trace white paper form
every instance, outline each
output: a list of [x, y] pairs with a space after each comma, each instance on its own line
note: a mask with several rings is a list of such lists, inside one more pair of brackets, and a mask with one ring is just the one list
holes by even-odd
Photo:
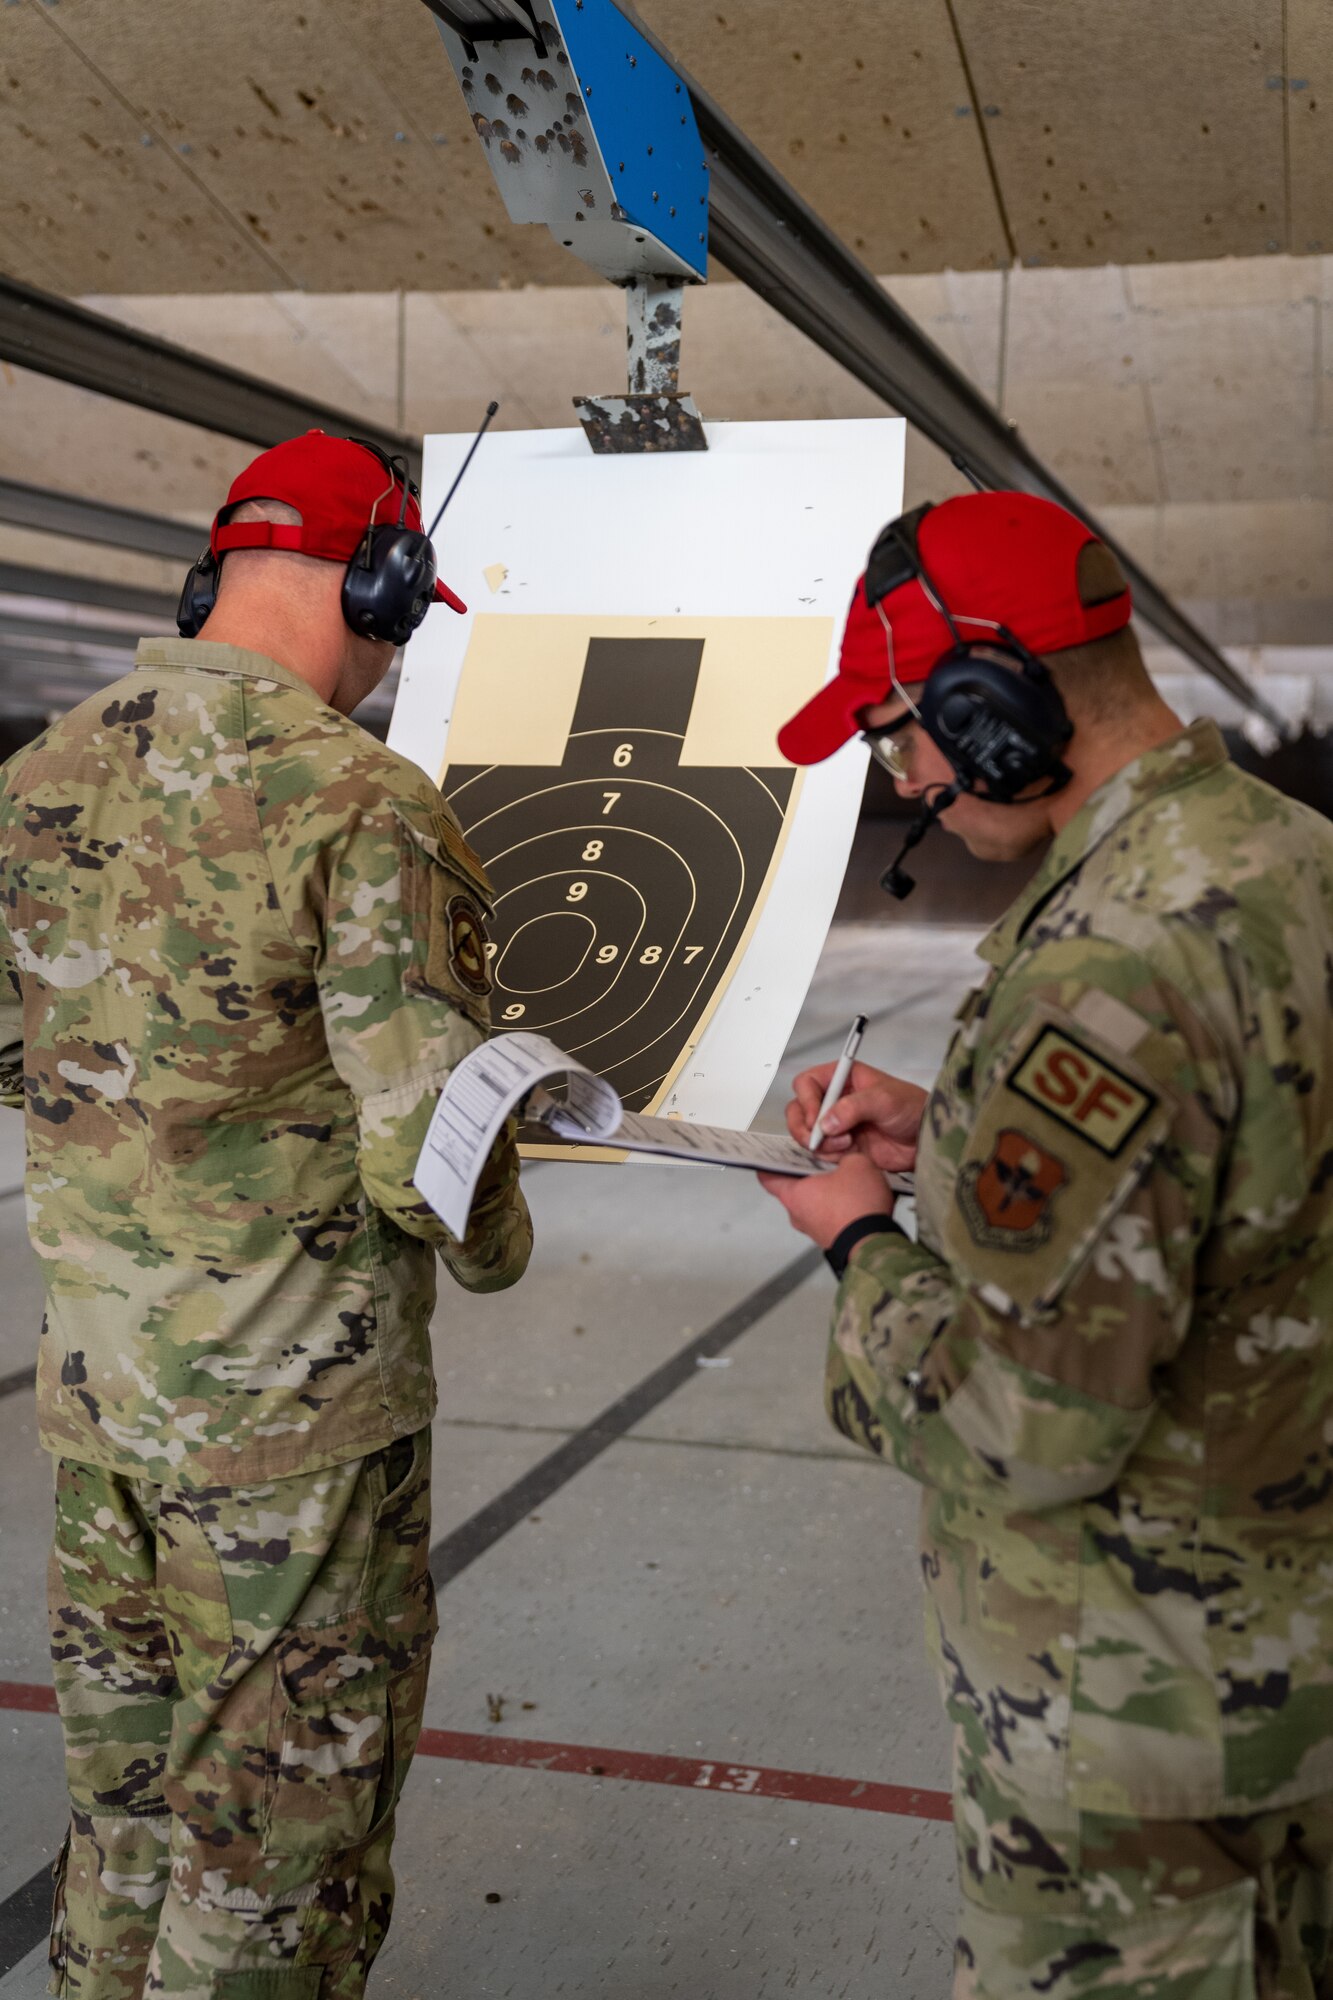
[[[515, 1105], [546, 1078], [565, 1072], [570, 1062], [555, 1045], [538, 1035], [518, 1033], [485, 1042], [456, 1065], [440, 1096], [415, 1168], [414, 1185], [457, 1238], [463, 1238], [477, 1182], [494, 1142]], [[611, 1123], [618, 1117], [619, 1100], [600, 1080], [584, 1070], [582, 1077], [608, 1091], [612, 1100]], [[578, 1097], [597, 1105], [597, 1091], [588, 1091], [581, 1078]]]
[[[644, 1155], [655, 1155], [686, 1163], [742, 1168], [796, 1177], [807, 1177], [832, 1171], [838, 1164], [837, 1158], [817, 1157], [786, 1135], [747, 1132], [625, 1112], [604, 1143]], [[891, 1192], [906, 1197], [914, 1197], [914, 1177], [909, 1174], [887, 1174]]]
[[[815, 1157], [786, 1135], [753, 1133], [625, 1112], [614, 1088], [539, 1034], [519, 1031], [481, 1045], [455, 1068], [441, 1095], [416, 1166], [415, 1185], [455, 1236], [463, 1236], [480, 1171], [507, 1116], [526, 1098], [526, 1116], [539, 1120], [564, 1141], [614, 1148], [675, 1161], [805, 1177], [834, 1170], [837, 1161]], [[911, 1175], [889, 1175], [893, 1192], [911, 1196], [914, 1184]], [[564, 1100], [556, 1099], [544, 1086], [554, 1081], [564, 1086]]]
[[751, 1133], [626, 1112], [605, 1143], [630, 1151], [708, 1165], [731, 1166], [804, 1177], [830, 1170], [837, 1162], [815, 1158], [787, 1136]]

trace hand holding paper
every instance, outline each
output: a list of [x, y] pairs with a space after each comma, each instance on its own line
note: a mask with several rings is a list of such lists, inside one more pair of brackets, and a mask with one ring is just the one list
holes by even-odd
[[[834, 1163], [815, 1158], [792, 1139], [626, 1113], [614, 1088], [541, 1035], [518, 1031], [483, 1044], [457, 1065], [442, 1093], [417, 1162], [414, 1184], [454, 1234], [463, 1235], [480, 1170], [505, 1120], [522, 1102], [561, 1142], [605, 1146], [649, 1156], [800, 1177], [832, 1172]], [[546, 1086], [563, 1086], [563, 1098], [556, 1097]]]

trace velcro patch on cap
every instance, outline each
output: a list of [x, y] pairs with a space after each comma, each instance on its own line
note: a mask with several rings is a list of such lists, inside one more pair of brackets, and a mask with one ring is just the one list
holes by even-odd
[[1110, 1159], [1119, 1156], [1159, 1102], [1158, 1097], [1138, 1084], [1102, 1057], [1063, 1030], [1047, 1024], [1024, 1059], [1006, 1080], [1006, 1087], [1079, 1136]]

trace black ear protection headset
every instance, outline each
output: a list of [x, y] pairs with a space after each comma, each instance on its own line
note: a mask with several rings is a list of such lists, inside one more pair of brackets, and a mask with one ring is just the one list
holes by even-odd
[[[409, 497], [421, 505], [419, 492], [401, 458], [391, 458], [375, 444], [358, 438], [346, 440], [375, 455], [388, 474], [389, 483], [375, 501], [363, 538], [345, 571], [341, 594], [342, 617], [354, 632], [401, 647], [422, 622], [433, 599], [438, 568], [430, 535], [406, 525]], [[186, 577], [177, 611], [178, 631], [186, 638], [197, 637], [217, 602], [222, 559], [209, 545], [194, 564]], [[397, 521], [377, 522], [378, 509], [400, 484], [402, 496]]]
[[185, 638], [196, 638], [216, 605], [221, 561], [214, 555], [210, 544], [202, 553], [188, 572], [182, 588], [176, 615], [178, 631]]
[[[429, 534], [405, 525], [409, 499], [414, 499], [420, 511], [420, 493], [401, 458], [390, 459], [374, 445], [351, 439], [374, 453], [389, 474], [389, 485], [374, 503], [363, 539], [345, 572], [341, 594], [341, 608], [346, 624], [363, 636], [402, 646], [421, 623], [434, 597], [437, 573], [435, 552]], [[401, 481], [402, 495], [397, 522], [376, 523], [378, 508]]]
[[[977, 793], [998, 804], [1013, 803], [1034, 784], [1046, 781], [1037, 798], [1049, 797], [1069, 783], [1073, 774], [1059, 755], [1073, 734], [1073, 726], [1046, 664], [1001, 623], [951, 612], [926, 569], [918, 546], [918, 530], [931, 502], [891, 522], [878, 537], [867, 562], [864, 589], [867, 606], [877, 612], [885, 628], [893, 690], [905, 699], [912, 714], [949, 761], [956, 778], [926, 803], [881, 882], [887, 892], [901, 899], [915, 886], [900, 864], [962, 792]], [[898, 683], [893, 668], [891, 628], [880, 604], [890, 593], [914, 578], [949, 629], [954, 645], [932, 668], [915, 702]], [[987, 636], [974, 641], [963, 638], [959, 625], [985, 626]]]

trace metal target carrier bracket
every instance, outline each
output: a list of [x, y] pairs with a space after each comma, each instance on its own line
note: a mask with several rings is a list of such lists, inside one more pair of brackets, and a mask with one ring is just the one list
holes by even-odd
[[545, 225], [554, 238], [627, 294], [627, 386], [624, 393], [575, 397], [575, 408], [595, 452], [706, 450], [702, 421], [692, 399], [678, 388], [685, 285], [706, 282], [709, 220], [709, 171], [688, 88], [667, 61], [609, 0], [424, 0], [435, 21], [511, 220]]

